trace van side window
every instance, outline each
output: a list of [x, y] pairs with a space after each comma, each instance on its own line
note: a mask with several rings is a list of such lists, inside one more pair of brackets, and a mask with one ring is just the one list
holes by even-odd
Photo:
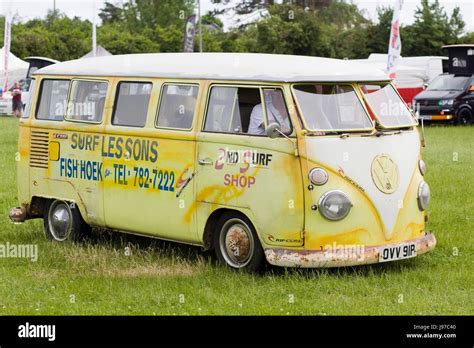
[[[265, 101], [267, 120], [267, 124], [273, 123], [277, 123], [280, 127], [281, 131], [286, 135], [292, 134], [292, 129], [289, 115], [283, 93], [281, 89], [265, 89], [263, 90]], [[262, 127], [261, 122], [258, 129], [259, 132], [265, 129], [261, 129]], [[252, 116], [251, 118], [251, 124], [252, 122]]]
[[[224, 133], [247, 134], [253, 129], [250, 127], [252, 114], [263, 122], [264, 118], [260, 93], [260, 89], [252, 87], [235, 87], [219, 86], [217, 87], [212, 87], [208, 107], [204, 131]], [[255, 118], [254, 123], [259, 123]], [[261, 134], [265, 134], [263, 128]]]
[[190, 129], [192, 128], [193, 119], [194, 115], [198, 91], [198, 87], [196, 86], [172, 84], [168, 84], [163, 87], [157, 121], [157, 127], [161, 128]]
[[96, 123], [101, 122], [103, 113], [107, 88], [107, 82], [97, 81], [73, 80], [71, 86], [71, 90], [68, 102], [68, 106], [66, 116], [67, 119], [72, 120], [88, 122], [94, 122]]
[[112, 124], [116, 125], [138, 127], [144, 127], [146, 122], [149, 103], [152, 87], [152, 83], [130, 82], [120, 82], [117, 89], [117, 93], [114, 110], [112, 118]]
[[60, 80], [44, 79], [41, 83], [40, 94], [38, 100], [36, 111], [36, 118], [42, 120], [48, 120], [63, 121], [66, 109], [68, 92], [70, 83], [70, 80]]

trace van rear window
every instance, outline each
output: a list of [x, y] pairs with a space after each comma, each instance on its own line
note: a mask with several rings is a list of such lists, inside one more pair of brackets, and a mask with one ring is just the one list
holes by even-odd
[[198, 91], [198, 86], [168, 84], [164, 86], [162, 93], [157, 122], [157, 127], [162, 128], [169, 128], [190, 130], [192, 126]]
[[62, 80], [44, 79], [41, 83], [40, 95], [38, 99], [38, 104], [36, 110], [36, 119], [46, 120], [63, 121], [66, 109], [68, 92], [69, 88], [70, 80]]
[[149, 103], [152, 87], [152, 83], [126, 82], [119, 82], [118, 90], [112, 122], [114, 125], [138, 127], [144, 127], [146, 122]]
[[66, 119], [78, 121], [98, 123], [102, 121], [103, 114], [107, 89], [107, 82], [86, 80], [72, 80], [71, 89], [66, 116]]

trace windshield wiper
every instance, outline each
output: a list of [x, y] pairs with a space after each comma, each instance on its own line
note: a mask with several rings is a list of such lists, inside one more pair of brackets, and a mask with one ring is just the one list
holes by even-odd
[[[345, 139], [348, 138], [352, 135], [357, 135], [361, 133], [357, 133], [337, 132], [327, 132], [307, 131], [306, 129], [305, 135], [312, 136], [319, 136], [338, 135], [341, 139]], [[376, 135], [373, 133], [369, 133], [371, 134], [365, 134], [361, 136], [369, 136]], [[382, 135], [386, 135], [385, 133], [383, 134], [379, 134], [378, 136]]]
[[340, 133], [336, 132], [318, 131], [313, 131], [305, 130], [305, 133], [303, 134], [310, 136], [318, 136], [333, 135], [337, 135]]
[[378, 131], [368, 134], [360, 135], [363, 137], [375, 136], [378, 137], [382, 136], [391, 135], [401, 134], [401, 130], [393, 131], [386, 131], [376, 130]]
[[340, 138], [344, 139], [349, 137], [350, 135], [349, 133], [333, 132], [314, 132], [308, 131], [307, 130], [306, 135], [313, 136], [318, 136], [325, 135], [323, 136], [332, 135], [339, 135]]

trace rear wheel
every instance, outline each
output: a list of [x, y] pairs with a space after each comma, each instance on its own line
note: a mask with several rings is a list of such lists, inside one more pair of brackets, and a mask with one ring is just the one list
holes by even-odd
[[248, 219], [241, 214], [233, 212], [227, 212], [222, 215], [217, 224], [216, 230], [214, 234], [214, 247], [216, 255], [220, 262], [234, 269], [243, 269], [250, 272], [256, 272], [260, 270], [264, 264], [265, 259], [263, 250], [260, 243], [254, 227]]
[[70, 203], [59, 200], [54, 200], [48, 205], [44, 211], [44, 226], [46, 237], [50, 240], [61, 242], [68, 240], [76, 241], [80, 241], [89, 234], [91, 229], [83, 219], [77, 207], [74, 203]]
[[470, 110], [466, 108], [460, 110], [457, 116], [457, 123], [460, 125], [471, 125], [473, 120], [472, 119], [472, 114]]

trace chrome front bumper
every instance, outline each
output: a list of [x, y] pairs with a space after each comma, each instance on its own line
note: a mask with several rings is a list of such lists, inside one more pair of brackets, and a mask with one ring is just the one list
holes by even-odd
[[437, 242], [433, 233], [427, 233], [422, 237], [417, 239], [396, 243], [377, 246], [365, 246], [359, 252], [349, 253], [338, 253], [331, 250], [299, 250], [275, 248], [270, 248], [265, 250], [265, 255], [268, 262], [273, 265], [285, 267], [318, 268], [341, 267], [379, 263], [379, 257], [380, 249], [390, 247], [404, 246], [415, 242], [417, 256], [425, 253], [435, 248]]

